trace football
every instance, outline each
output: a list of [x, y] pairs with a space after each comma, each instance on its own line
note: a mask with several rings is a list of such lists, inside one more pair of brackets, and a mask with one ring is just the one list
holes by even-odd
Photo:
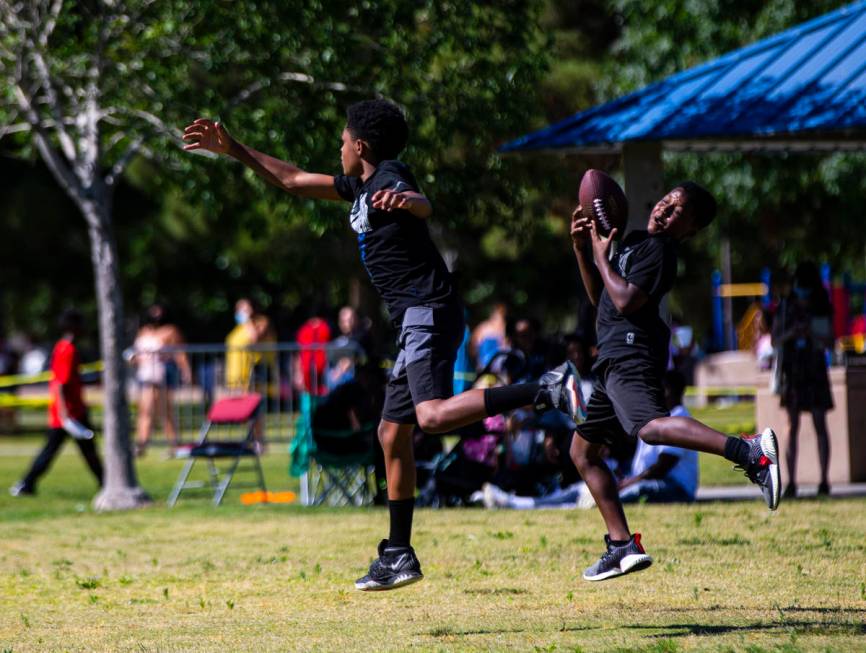
[[604, 236], [609, 235], [612, 229], [617, 228], [620, 238], [628, 221], [628, 203], [625, 194], [617, 182], [604, 172], [594, 169], [589, 169], [583, 175], [579, 189], [579, 201], [585, 216], [595, 221], [600, 233]]

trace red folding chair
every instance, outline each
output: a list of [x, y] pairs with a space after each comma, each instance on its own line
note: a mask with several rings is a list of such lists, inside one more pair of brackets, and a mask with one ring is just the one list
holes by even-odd
[[[200, 436], [196, 444], [187, 450], [179, 450], [178, 457], [189, 457], [168, 499], [168, 506], [174, 506], [181, 492], [186, 489], [210, 487], [214, 493], [213, 502], [215, 506], [220, 504], [243, 458], [251, 459], [258, 478], [258, 483], [236, 484], [236, 487], [256, 487], [266, 492], [265, 482], [254, 434], [254, 428], [262, 398], [260, 394], [252, 393], [222, 398], [213, 403], [200, 431]], [[195, 463], [201, 459], [207, 461], [209, 476], [207, 481], [188, 481], [189, 476]], [[219, 470], [216, 463], [218, 459], [228, 460], [229, 464], [223, 471]]]

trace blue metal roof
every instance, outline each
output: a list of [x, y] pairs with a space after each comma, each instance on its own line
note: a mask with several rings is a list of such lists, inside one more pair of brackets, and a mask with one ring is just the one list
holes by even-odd
[[504, 152], [555, 149], [587, 151], [617, 151], [625, 141], [663, 141], [666, 147], [677, 149], [740, 149], [828, 144], [861, 148], [866, 146], [866, 0], [862, 0], [670, 77], [623, 97], [576, 114], [560, 122], [521, 137], [499, 148]]

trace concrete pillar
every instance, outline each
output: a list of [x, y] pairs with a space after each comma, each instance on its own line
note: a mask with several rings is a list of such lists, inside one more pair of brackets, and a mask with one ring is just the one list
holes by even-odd
[[[624, 144], [622, 152], [626, 195], [629, 201], [629, 217], [626, 232], [636, 229], [645, 230], [650, 211], [662, 196], [665, 191], [663, 180], [662, 147], [659, 142], [629, 142]], [[671, 322], [667, 295], [660, 304], [660, 314], [667, 324]]]
[[629, 200], [629, 219], [627, 230], [636, 229], [645, 229], [650, 210], [662, 196], [665, 190], [663, 182], [662, 145], [657, 142], [630, 142], [624, 144], [622, 153], [626, 194]]

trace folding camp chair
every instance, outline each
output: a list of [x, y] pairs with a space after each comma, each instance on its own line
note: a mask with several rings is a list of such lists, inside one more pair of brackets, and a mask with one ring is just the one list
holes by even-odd
[[[197, 444], [186, 450], [180, 450], [178, 456], [188, 458], [168, 499], [168, 506], [174, 506], [180, 493], [185, 489], [209, 487], [214, 491], [213, 504], [220, 504], [243, 458], [250, 458], [258, 478], [258, 483], [236, 484], [236, 487], [256, 487], [266, 492], [264, 477], [254, 436], [254, 428], [262, 398], [260, 394], [252, 393], [222, 398], [213, 403], [202, 426]], [[187, 481], [192, 469], [198, 459], [203, 459], [207, 462], [209, 475], [208, 481]], [[229, 461], [228, 465], [221, 473], [216, 464], [217, 458]]]
[[376, 423], [363, 424], [360, 431], [313, 428], [313, 445], [310, 458], [310, 467], [307, 478], [308, 486], [308, 505], [357, 506], [372, 505], [375, 493], [375, 476], [373, 440], [376, 436]]

